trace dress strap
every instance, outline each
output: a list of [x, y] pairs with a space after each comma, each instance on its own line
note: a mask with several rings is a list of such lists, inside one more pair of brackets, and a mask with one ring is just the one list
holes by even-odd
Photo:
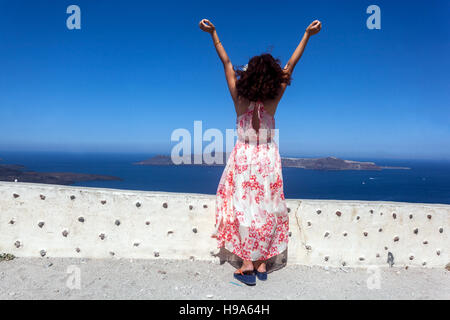
[[[252, 115], [252, 127], [258, 132], [261, 122], [262, 114], [264, 111], [264, 107], [262, 102], [258, 100], [259, 101], [252, 102], [249, 107], [248, 113]], [[258, 129], [256, 129], [253, 122], [255, 109], [256, 109], [258, 121], [257, 125]]]

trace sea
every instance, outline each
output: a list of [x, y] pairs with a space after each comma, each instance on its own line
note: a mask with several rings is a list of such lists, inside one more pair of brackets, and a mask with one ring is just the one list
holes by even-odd
[[[450, 160], [418, 160], [349, 158], [349, 160], [372, 161], [381, 166], [398, 166], [411, 168], [410, 170], [396, 169], [388, 169], [380, 171], [320, 171], [295, 168], [283, 168], [284, 191], [286, 198], [389, 201], [450, 204]], [[132, 164], [156, 155], [148, 153], [97, 153], [23, 152], [0, 152], [1, 164], [23, 164], [27, 170], [46, 172], [70, 172], [118, 176], [122, 181], [100, 181], [80, 182], [73, 184], [76, 186], [151, 191], [215, 194], [224, 166], [141, 166]]]

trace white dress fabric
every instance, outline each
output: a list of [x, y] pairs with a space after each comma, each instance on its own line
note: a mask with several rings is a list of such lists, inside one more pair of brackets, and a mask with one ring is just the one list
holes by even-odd
[[[238, 140], [229, 157], [218, 186], [216, 197], [216, 222], [214, 236], [217, 240], [219, 248], [223, 247], [243, 259], [254, 261], [268, 259], [283, 252], [287, 248], [289, 227], [289, 221], [283, 189], [283, 182], [281, 162], [278, 146], [273, 140], [275, 125], [274, 117], [265, 110], [262, 101], [251, 102], [246, 112], [237, 118], [237, 126]], [[258, 124], [254, 129], [252, 122], [254, 112], [257, 112]]]

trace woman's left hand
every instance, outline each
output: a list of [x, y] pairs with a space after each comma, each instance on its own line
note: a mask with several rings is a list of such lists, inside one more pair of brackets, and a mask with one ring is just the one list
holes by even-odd
[[208, 33], [213, 33], [215, 30], [215, 26], [207, 19], [202, 19], [199, 24], [200, 29]]
[[319, 20], [315, 20], [307, 27], [306, 32], [311, 36], [316, 34], [320, 32], [322, 26], [320, 21]]

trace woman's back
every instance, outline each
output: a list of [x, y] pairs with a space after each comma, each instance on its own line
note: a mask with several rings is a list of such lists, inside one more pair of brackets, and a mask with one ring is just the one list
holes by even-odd
[[260, 101], [251, 101], [249, 104], [245, 112], [237, 116], [236, 122], [238, 138], [240, 142], [255, 142], [259, 143], [270, 142], [273, 138], [275, 126], [275, 121], [274, 117], [265, 107], [264, 103]]

